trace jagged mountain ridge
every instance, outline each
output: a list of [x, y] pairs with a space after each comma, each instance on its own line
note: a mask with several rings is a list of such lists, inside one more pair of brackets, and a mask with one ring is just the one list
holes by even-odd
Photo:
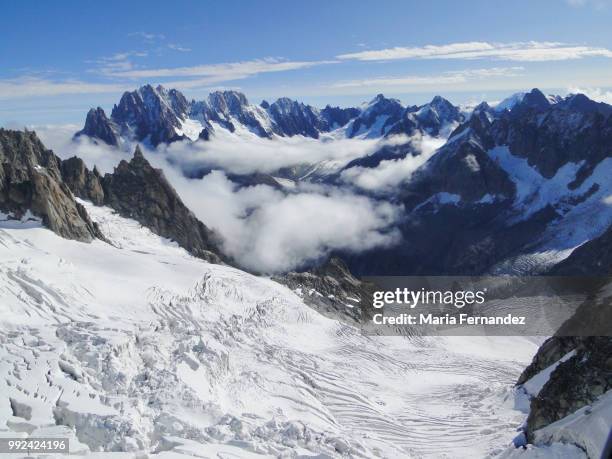
[[245, 95], [237, 91], [213, 91], [206, 100], [188, 101], [180, 91], [157, 86], [145, 85], [134, 91], [124, 93], [119, 103], [113, 107], [109, 118], [101, 107], [93, 108], [88, 112], [84, 128], [74, 136], [86, 136], [116, 147], [125, 141], [144, 142], [153, 146], [183, 140], [209, 139], [216, 129], [225, 129], [231, 132], [242, 129], [264, 138], [270, 138], [275, 136], [288, 137], [299, 135], [317, 139], [321, 134], [344, 128], [344, 135], [349, 138], [359, 136], [374, 138], [401, 133], [410, 135], [419, 130], [437, 136], [441, 129], [462, 119], [459, 109], [440, 96], [436, 96], [430, 103], [420, 106], [403, 107], [398, 100], [385, 98], [381, 93], [361, 108], [352, 107], [344, 108], [328, 106], [321, 109], [284, 97], [270, 104], [265, 100], [259, 105], [251, 105]]
[[131, 161], [122, 160], [112, 173], [101, 175], [95, 167], [91, 172], [81, 159], [76, 157], [62, 160], [44, 146], [34, 132], [23, 132], [0, 129], [0, 212], [6, 214], [6, 220], [40, 219], [44, 225], [62, 237], [88, 242], [96, 239], [107, 240], [99, 228], [93, 223], [84, 207], [74, 197], [89, 201], [98, 206], [109, 206], [120, 214], [135, 220], [155, 233], [174, 241], [195, 256], [214, 262], [219, 262], [224, 258], [219, 249], [220, 238], [198, 220], [184, 204], [161, 170], [154, 169], [144, 157], [138, 146]]
[[565, 257], [577, 246], [602, 234], [612, 223], [611, 209], [606, 200], [612, 192], [609, 176], [612, 165], [610, 145], [612, 141], [612, 107], [592, 101], [582, 95], [573, 95], [561, 100], [552, 101], [535, 88], [508, 109], [495, 111], [484, 105], [477, 107], [466, 121], [457, 127], [443, 146], [406, 182], [393, 191], [389, 198], [403, 204], [406, 210], [405, 220], [401, 225], [404, 242], [400, 247], [358, 255], [345, 254], [353, 271], [358, 273], [451, 274], [502, 272], [527, 273], [550, 267]]

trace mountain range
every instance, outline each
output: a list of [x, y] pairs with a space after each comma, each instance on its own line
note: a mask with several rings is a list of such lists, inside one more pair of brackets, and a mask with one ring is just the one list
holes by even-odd
[[[371, 291], [354, 274], [501, 274], [610, 275], [610, 264], [612, 107], [578, 94], [563, 98], [546, 96], [538, 89], [514, 96], [493, 107], [484, 102], [467, 111], [437, 96], [429, 104], [409, 107], [380, 95], [362, 107], [317, 109], [288, 99], [253, 106], [238, 92], [211, 93], [207, 101], [190, 102], [178, 91], [146, 86], [124, 95], [108, 119], [101, 108], [88, 112], [85, 128], [77, 134], [120, 149], [137, 141], [150, 148], [167, 142], [211, 142], [223, 130], [232, 135], [247, 133], [274, 143], [277, 137], [384, 139], [415, 135], [439, 140], [441, 145], [392, 188], [377, 190], [359, 189], [346, 172], [399, 165], [405, 158], [425, 155], [408, 141], [392, 142], [323, 174], [292, 175], [292, 180], [345, 189], [401, 207], [398, 244], [359, 253], [337, 250], [328, 258], [297, 272], [277, 273], [272, 278], [249, 274], [223, 251], [223, 236], [193, 214], [162, 171], [153, 167], [139, 146], [107, 174], [88, 168], [80, 157], [61, 159], [32, 133], [0, 129], [0, 243], [3, 247], [0, 283], [6, 329], [0, 335], [0, 392], [5, 408], [0, 413], [2, 431], [69, 436], [79, 455], [97, 451], [131, 454], [146, 451], [164, 457], [189, 457], [209, 450], [221, 456], [330, 457], [486, 456], [496, 454], [511, 440], [521, 449], [508, 448], [503, 457], [536, 457], [551, 451], [559, 457], [604, 457], [611, 402], [610, 337], [551, 337], [535, 352], [534, 342], [522, 337], [474, 337], [394, 340], [361, 335], [359, 300]], [[284, 194], [293, 192], [276, 173], [243, 182], [244, 188], [271, 179]]]
[[[545, 95], [537, 89], [514, 95], [492, 107], [486, 101], [469, 109], [456, 106], [438, 95], [422, 106], [404, 106], [397, 100], [379, 95], [361, 107], [319, 109], [282, 97], [272, 104], [250, 105], [244, 95], [234, 91], [212, 92], [206, 101], [188, 101], [178, 90], [148, 85], [124, 94], [108, 119], [101, 108], [89, 110], [84, 128], [75, 135], [116, 146], [135, 141], [151, 146], [169, 142], [211, 142], [220, 130], [271, 139], [294, 136], [333, 139], [401, 139], [351, 161], [314, 162], [282, 168], [269, 174], [228, 175], [244, 187], [263, 183], [290, 192], [282, 180], [312, 182], [355, 190], [354, 175], [400, 164], [408, 157], [422, 158], [420, 165], [392, 187], [374, 190], [356, 188], [358, 193], [402, 206], [403, 214], [397, 225], [402, 235], [401, 245], [364, 253], [339, 253], [355, 274], [424, 274], [543, 273], [570, 255], [575, 248], [602, 235], [612, 225], [611, 184], [612, 107], [578, 94], [562, 97]], [[410, 140], [416, 136], [436, 139], [441, 146], [427, 158]], [[205, 165], [190, 176], [202, 177], [212, 169]]]
[[321, 109], [287, 98], [280, 98], [271, 104], [264, 100], [260, 105], [251, 105], [244, 94], [236, 91], [219, 91], [211, 93], [205, 101], [188, 101], [180, 91], [157, 86], [146, 85], [134, 91], [125, 93], [113, 108], [109, 118], [101, 107], [93, 108], [88, 112], [84, 127], [76, 136], [84, 136], [115, 146], [127, 141], [143, 142], [154, 147], [160, 144], [184, 140], [209, 140], [216, 130], [222, 129], [232, 132], [239, 130], [247, 131], [264, 138], [302, 136], [318, 139], [321, 134], [342, 129], [347, 137], [378, 137], [402, 133], [411, 134], [420, 129], [436, 136], [446, 124], [459, 122], [462, 118], [459, 109], [438, 95], [429, 103], [422, 106], [403, 107], [398, 100], [385, 98], [381, 93], [362, 107], [343, 108], [328, 106]]

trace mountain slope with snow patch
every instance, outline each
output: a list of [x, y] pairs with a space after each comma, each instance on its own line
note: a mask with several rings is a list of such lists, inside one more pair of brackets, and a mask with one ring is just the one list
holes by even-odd
[[396, 457], [430, 456], [481, 457], [508, 443], [522, 415], [502, 400], [510, 400], [512, 383], [535, 351], [535, 344], [523, 338], [437, 338], [365, 337], [357, 329], [322, 316], [304, 305], [299, 296], [274, 281], [196, 259], [179, 247], [105, 208], [83, 203], [112, 245], [97, 240], [87, 244], [62, 239], [43, 227], [2, 224], [0, 228], [2, 316], [0, 359], [0, 431], [5, 435], [68, 436], [79, 455], [92, 451], [158, 451], [161, 458], [221, 453], [245, 457], [265, 456]]

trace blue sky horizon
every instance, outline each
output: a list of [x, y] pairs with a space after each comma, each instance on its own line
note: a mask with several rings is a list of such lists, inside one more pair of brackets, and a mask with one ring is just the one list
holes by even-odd
[[0, 43], [0, 126], [82, 123], [88, 107], [101, 106], [108, 111], [124, 92], [148, 83], [178, 88], [189, 98], [200, 99], [216, 89], [236, 89], [244, 92], [253, 104], [286, 96], [315, 105], [357, 105], [379, 93], [398, 98], [407, 104], [422, 104], [438, 93], [455, 103], [499, 100], [513, 92], [539, 87], [547, 93], [563, 94], [581, 91], [595, 99], [612, 102], [612, 69], [612, 4], [607, 0], [558, 0], [499, 2], [475, 1], [465, 2], [437, 1], [427, 2], [386, 1], [373, 3], [343, 1], [282, 2], [274, 0], [258, 2], [232, 0], [219, 3], [205, 1], [149, 2], [105, 2], [103, 7], [94, 2], [37, 2], [26, 0], [4, 4], [2, 39]]

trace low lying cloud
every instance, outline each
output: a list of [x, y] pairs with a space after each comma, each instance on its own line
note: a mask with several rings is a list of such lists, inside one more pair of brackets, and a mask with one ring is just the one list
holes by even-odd
[[[346, 189], [308, 184], [302, 184], [283, 192], [264, 184], [242, 189], [229, 180], [224, 172], [217, 170], [200, 179], [187, 179], [179, 169], [168, 162], [169, 154], [177, 155], [188, 152], [189, 144], [174, 144], [167, 150], [143, 151], [154, 166], [162, 169], [185, 203], [204, 223], [224, 237], [224, 250], [246, 268], [263, 273], [282, 272], [302, 267], [306, 264], [323, 258], [335, 250], [356, 252], [397, 243], [401, 235], [394, 225], [401, 213], [401, 208], [392, 204], [356, 194]], [[344, 160], [366, 150], [353, 150], [353, 142], [334, 141], [332, 145], [310, 139], [296, 138], [290, 142], [277, 142], [261, 139], [261, 144], [242, 138], [239, 144], [209, 142], [216, 159], [235, 172], [263, 170], [313, 157]], [[35, 128], [42, 141], [62, 158], [80, 156], [91, 169], [95, 164], [101, 172], [111, 172], [121, 159], [130, 159], [133, 153], [91, 143], [87, 138], [72, 143], [71, 138], [76, 126], [44, 126]], [[363, 142], [373, 148], [373, 143], [362, 140], [354, 143]], [[222, 161], [223, 154], [233, 156]], [[233, 154], [231, 146], [241, 151]]]
[[556, 42], [544, 42], [530, 41], [528, 42], [494, 43], [484, 42], [463, 42], [440, 45], [429, 45], [418, 47], [396, 47], [377, 50], [363, 51], [338, 55], [337, 58], [343, 60], [380, 61], [412, 59], [488, 59], [531, 62], [568, 60], [596, 56], [612, 58], [612, 51], [606, 48], [567, 44]]
[[327, 256], [333, 250], [359, 252], [376, 247], [388, 246], [399, 241], [399, 232], [392, 227], [399, 214], [399, 209], [389, 203], [379, 202], [341, 190], [322, 187], [299, 187], [287, 194], [265, 185], [239, 189], [220, 171], [214, 171], [201, 180], [183, 181], [177, 188], [185, 200], [201, 219], [225, 237], [225, 250], [247, 268], [266, 273], [282, 272], [298, 268]]
[[384, 193], [396, 187], [400, 184], [409, 180], [414, 172], [428, 160], [435, 152], [439, 148], [444, 144], [445, 140], [443, 139], [417, 135], [409, 139], [409, 141], [415, 150], [421, 153], [416, 156], [409, 155], [402, 159], [390, 160], [383, 161], [375, 168], [354, 167], [343, 171], [340, 176], [342, 180], [364, 190], [372, 192], [377, 192]]
[[334, 139], [324, 136], [319, 140], [300, 136], [281, 137], [270, 140], [245, 132], [234, 134], [222, 129], [218, 129], [211, 141], [190, 143], [176, 142], [158, 149], [174, 163], [178, 164], [186, 171], [205, 168], [220, 169], [236, 174], [247, 174], [257, 172], [272, 173], [281, 168], [316, 163], [330, 170], [337, 170], [351, 160], [371, 153], [394, 140], [362, 139]]

